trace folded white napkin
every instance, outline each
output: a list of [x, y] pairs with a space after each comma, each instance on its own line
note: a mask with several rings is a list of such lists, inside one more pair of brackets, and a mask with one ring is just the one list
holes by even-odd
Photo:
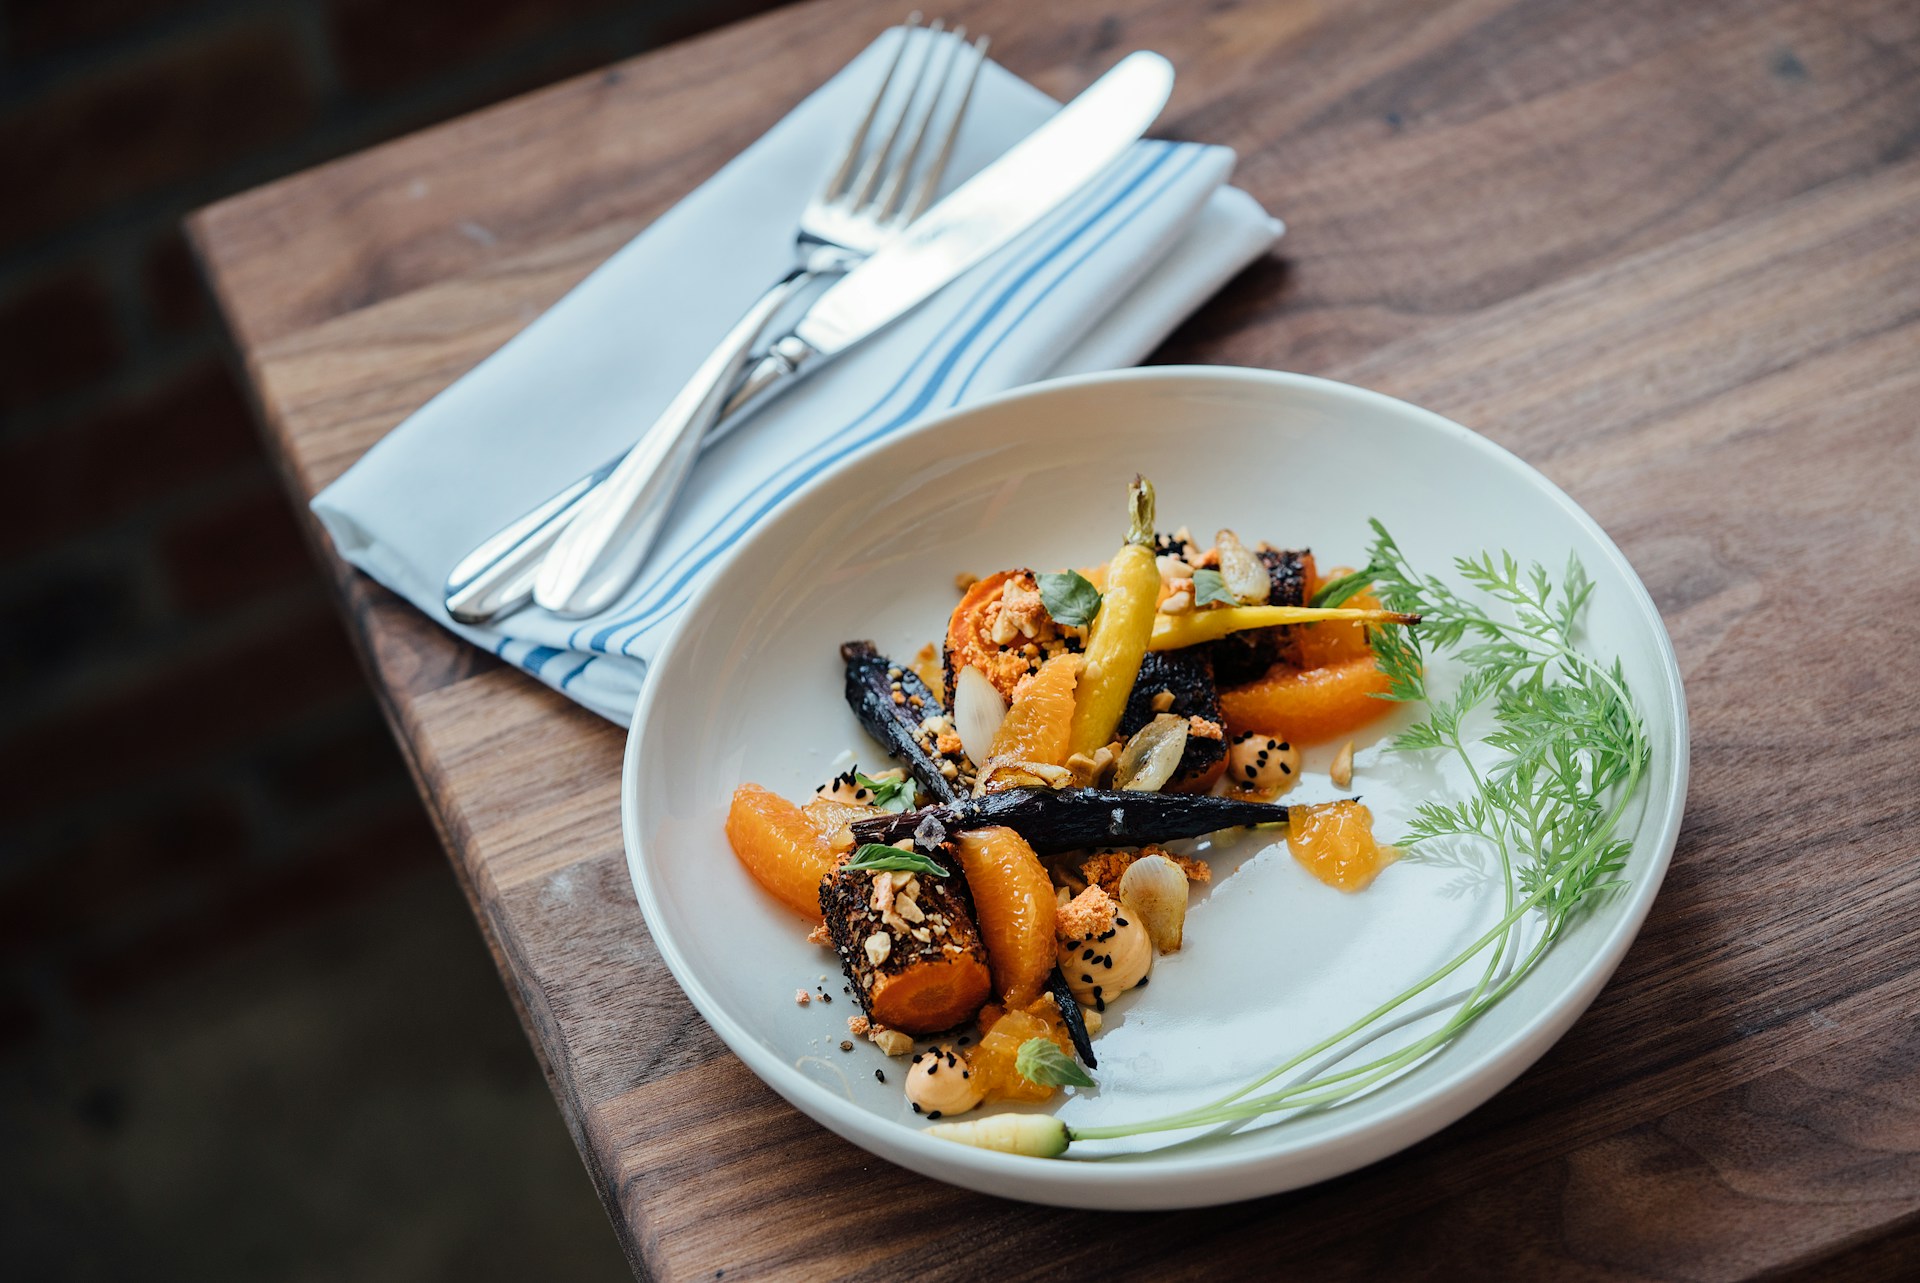
[[[1235, 157], [1227, 148], [1143, 140], [1061, 209], [886, 332], [824, 368], [705, 450], [655, 552], [625, 599], [597, 619], [565, 621], [531, 607], [486, 629], [452, 624], [440, 605], [450, 567], [479, 541], [633, 441], [757, 294], [787, 269], [797, 217], [877, 86], [898, 29], [885, 35], [700, 188], [644, 231], [511, 341], [386, 436], [311, 504], [342, 556], [449, 628], [616, 722], [627, 723], [650, 659], [713, 561], [790, 494], [848, 452], [931, 414], [1042, 378], [1134, 364], [1235, 273], [1266, 250], [1283, 229], [1243, 192], [1223, 186]], [[947, 176], [954, 186], [1043, 122], [1058, 104], [992, 62], [984, 67]]]

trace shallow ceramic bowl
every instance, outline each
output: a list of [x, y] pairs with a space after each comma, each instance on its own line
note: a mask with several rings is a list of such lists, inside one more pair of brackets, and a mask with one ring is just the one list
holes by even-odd
[[[623, 816], [633, 884], [659, 950], [695, 1006], [737, 1055], [788, 1101], [851, 1141], [904, 1167], [981, 1192], [1085, 1208], [1168, 1208], [1251, 1198], [1325, 1179], [1384, 1157], [1450, 1124], [1514, 1079], [1568, 1029], [1608, 979], [1648, 912], [1675, 843], [1686, 789], [1687, 739], [1682, 688], [1667, 634], [1645, 589], [1613, 543], [1566, 495], [1514, 456], [1451, 421], [1388, 397], [1313, 378], [1234, 368], [1150, 368], [1039, 384], [923, 423], [851, 457], [800, 491], [739, 541], [665, 646], [638, 706], [624, 769]], [[729, 852], [721, 827], [734, 786], [750, 780], [801, 799], [849, 747], [873, 770], [886, 763], [843, 704], [839, 642], [864, 637], [903, 660], [942, 632], [958, 573], [1103, 563], [1124, 533], [1124, 485], [1138, 471], [1156, 482], [1163, 530], [1187, 524], [1204, 540], [1221, 525], [1280, 546], [1313, 548], [1322, 568], [1365, 560], [1369, 516], [1381, 517], [1418, 567], [1446, 573], [1454, 556], [1501, 548], [1558, 570], [1575, 553], [1597, 584], [1586, 622], [1589, 647], [1621, 658], [1652, 735], [1653, 757], [1641, 804], [1631, 814], [1630, 888], [1570, 930], [1519, 987], [1441, 1053], [1368, 1095], [1314, 1115], [1075, 1148], [1073, 1159], [1043, 1160], [976, 1150], [925, 1136], [898, 1088], [905, 1067], [865, 1041], [839, 1051], [850, 1012], [831, 954], [805, 942], [806, 926], [760, 891]], [[1057, 1097], [1050, 1107], [1071, 1124], [1150, 1118], [1216, 1097], [1346, 1024], [1454, 956], [1499, 916], [1499, 881], [1471, 865], [1400, 862], [1362, 894], [1344, 895], [1313, 880], [1268, 832], [1207, 851], [1216, 877], [1195, 899], [1182, 952], [1159, 961], [1150, 985], [1115, 1002], [1097, 1039], [1099, 1088]], [[1460, 789], [1446, 768], [1382, 748], [1404, 711], [1362, 734], [1355, 783], [1389, 839], [1422, 799]], [[1326, 745], [1310, 754], [1294, 802], [1333, 797]], [[824, 983], [838, 1002], [797, 1007], [793, 991]], [[1375, 1049], [1418, 1035], [1431, 1022], [1395, 1031]]]

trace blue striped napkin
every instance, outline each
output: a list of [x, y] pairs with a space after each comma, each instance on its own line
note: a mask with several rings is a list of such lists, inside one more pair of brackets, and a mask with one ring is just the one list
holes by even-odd
[[[1246, 193], [1224, 186], [1235, 156], [1227, 148], [1149, 140], [1137, 144], [1076, 198], [890, 330], [824, 369], [706, 449], [659, 545], [627, 597], [599, 618], [566, 622], [531, 608], [486, 629], [452, 624], [439, 605], [446, 572], [475, 543], [630, 443], [743, 310], [786, 266], [797, 216], [878, 82], [897, 30], [886, 34], [752, 146], [627, 245], [502, 348], [397, 427], [312, 503], [342, 556], [449, 628], [608, 718], [627, 723], [651, 658], [713, 562], [786, 498], [846, 454], [929, 415], [1041, 378], [1134, 364], [1282, 231]], [[954, 154], [949, 183], [962, 181], [1044, 120], [1058, 104], [995, 64], [986, 65]]]

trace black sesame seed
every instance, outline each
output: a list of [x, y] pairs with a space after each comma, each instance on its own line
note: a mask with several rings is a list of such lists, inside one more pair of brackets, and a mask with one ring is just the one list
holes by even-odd
[[1146, 987], [1149, 981], [1150, 977], [1143, 977], [1135, 987], [1137, 988]]
[[1083, 973], [1082, 978], [1083, 983], [1092, 983], [1092, 978], [1091, 974]]
[[937, 1056], [930, 1066], [928, 1072], [930, 1076], [938, 1071], [940, 1064]]
[[823, 992], [819, 993], [819, 1000], [823, 1003], [829, 1004], [833, 1001], [830, 995]]
[[884, 1083], [886, 1079], [883, 1071], [875, 1068], [874, 1075], [877, 1081]]
[[1257, 777], [1257, 769], [1254, 765], [1250, 764], [1244, 767], [1244, 771], [1247, 778], [1252, 779]]
[[911, 1108], [915, 1114], [920, 1114], [922, 1111], [920, 1106], [916, 1103], [910, 1102]]
[[1128, 921], [1123, 917], [1116, 916], [1115, 923], [1117, 927], [1123, 927], [1128, 925]]
[[1285, 763], [1281, 763], [1281, 769], [1284, 774], [1291, 775], [1291, 766]]
[[1090, 949], [1085, 949], [1082, 954], [1082, 960], [1091, 960], [1095, 955], [1094, 951]]
[[1284, 751], [1290, 751], [1290, 744], [1286, 742], [1283, 742], [1278, 745], [1279, 750]]
[[927, 1116], [930, 1120], [938, 1120], [942, 1115], [942, 1111], [936, 1110], [929, 1112]]

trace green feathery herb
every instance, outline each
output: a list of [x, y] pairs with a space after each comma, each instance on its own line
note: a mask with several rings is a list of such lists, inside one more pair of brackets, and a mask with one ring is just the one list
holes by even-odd
[[[1420, 614], [1421, 628], [1374, 630], [1376, 661], [1391, 683], [1388, 699], [1425, 702], [1428, 716], [1396, 737], [1395, 750], [1457, 755], [1473, 780], [1473, 795], [1459, 803], [1431, 802], [1420, 808], [1403, 846], [1466, 841], [1491, 852], [1502, 872], [1503, 916], [1484, 935], [1420, 982], [1220, 1100], [1158, 1119], [1109, 1126], [1067, 1127], [1069, 1140], [1096, 1140], [1227, 1124], [1275, 1112], [1333, 1105], [1399, 1074], [1451, 1041], [1521, 983], [1572, 923], [1620, 887], [1631, 841], [1616, 834], [1650, 761], [1650, 742], [1618, 661], [1603, 663], [1580, 650], [1576, 632], [1594, 586], [1574, 558], [1558, 582], [1539, 564], [1524, 568], [1508, 554], [1455, 561], [1464, 590], [1414, 570], [1381, 523], [1372, 522], [1375, 538], [1365, 575], [1386, 608]], [[1375, 1037], [1417, 1016], [1449, 1010], [1441, 1027], [1398, 1050], [1338, 1069]], [[1407, 1005], [1478, 959], [1483, 963], [1470, 991], [1412, 1011]], [[1444, 697], [1429, 692], [1427, 656], [1445, 655], [1466, 669], [1459, 686]], [[1329, 1053], [1300, 1080], [1263, 1092], [1275, 1080]], [[1471, 716], [1490, 717], [1492, 729], [1476, 737], [1465, 726]]]

